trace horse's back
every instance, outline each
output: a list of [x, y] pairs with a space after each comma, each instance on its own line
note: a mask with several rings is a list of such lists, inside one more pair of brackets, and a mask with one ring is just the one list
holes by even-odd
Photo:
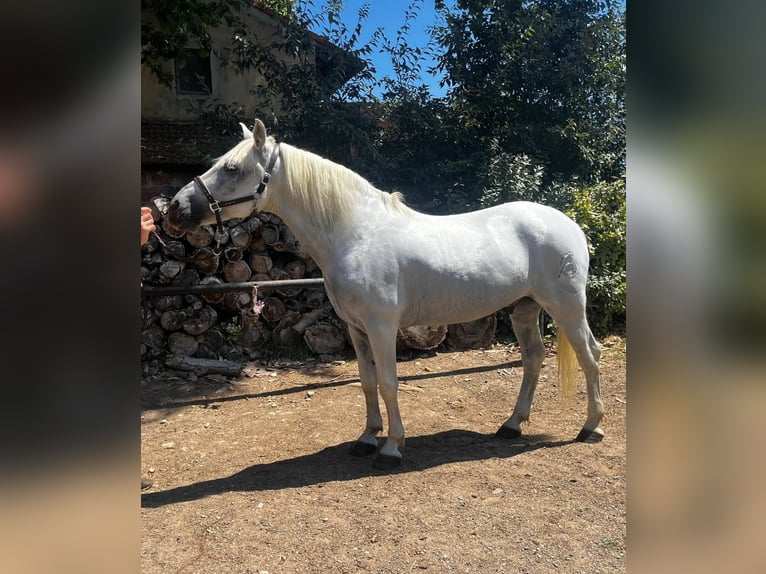
[[[457, 215], [433, 216], [419, 214], [382, 226], [369, 235], [365, 246], [347, 252], [352, 269], [346, 269], [358, 289], [348, 285], [348, 296], [358, 290], [357, 301], [369, 306], [379, 304], [398, 315], [402, 324], [412, 325], [470, 321], [487, 315], [525, 296], [537, 296], [542, 302], [556, 297], [561, 270], [587, 270], [587, 249], [581, 231], [567, 216], [549, 207], [527, 202], [515, 202]], [[566, 291], [581, 291], [580, 279], [566, 276]], [[357, 251], [365, 257], [352, 256]]]

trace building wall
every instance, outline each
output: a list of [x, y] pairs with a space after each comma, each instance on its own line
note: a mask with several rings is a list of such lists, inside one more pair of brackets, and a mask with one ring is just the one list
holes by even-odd
[[[187, 121], [198, 119], [199, 114], [194, 112], [192, 107], [212, 101], [209, 97], [200, 95], [178, 94], [174, 85], [170, 87], [161, 84], [148, 68], [142, 66], [142, 118]], [[250, 87], [257, 83], [259, 76], [252, 72], [243, 75], [223, 64], [213, 52], [211, 56], [211, 74], [213, 97], [228, 104], [236, 102], [244, 107], [246, 116], [255, 118], [257, 98], [249, 94]], [[240, 16], [247, 25], [251, 35], [267, 43], [272, 42], [276, 34], [273, 18], [254, 8], [247, 13]], [[224, 24], [212, 32], [214, 46], [226, 46], [230, 45], [231, 30]], [[166, 63], [166, 71], [175, 77], [174, 62]]]

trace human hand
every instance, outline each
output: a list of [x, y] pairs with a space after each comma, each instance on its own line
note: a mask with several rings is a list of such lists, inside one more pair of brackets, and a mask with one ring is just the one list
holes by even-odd
[[156, 229], [152, 215], [151, 208], [147, 207], [141, 207], [141, 221], [140, 225], [141, 235], [141, 245], [143, 245], [147, 242], [149, 237], [149, 233], [155, 231]]

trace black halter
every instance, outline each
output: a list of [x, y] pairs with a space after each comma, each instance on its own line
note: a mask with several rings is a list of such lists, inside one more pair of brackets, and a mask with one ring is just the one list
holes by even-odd
[[222, 208], [241, 203], [253, 200], [263, 193], [271, 178], [271, 172], [274, 167], [279, 154], [279, 144], [277, 144], [273, 151], [269, 162], [258, 186], [253, 194], [229, 200], [221, 201], [217, 201], [199, 176], [195, 176], [193, 181], [199, 186], [208, 199], [210, 209], [216, 217], [218, 234], [221, 235], [223, 224], [221, 217], [221, 212]]

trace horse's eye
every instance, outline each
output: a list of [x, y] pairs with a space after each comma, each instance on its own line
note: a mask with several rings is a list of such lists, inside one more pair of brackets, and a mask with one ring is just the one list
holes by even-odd
[[224, 168], [226, 172], [231, 173], [235, 173], [239, 170], [238, 166], [235, 165], [227, 164]]

